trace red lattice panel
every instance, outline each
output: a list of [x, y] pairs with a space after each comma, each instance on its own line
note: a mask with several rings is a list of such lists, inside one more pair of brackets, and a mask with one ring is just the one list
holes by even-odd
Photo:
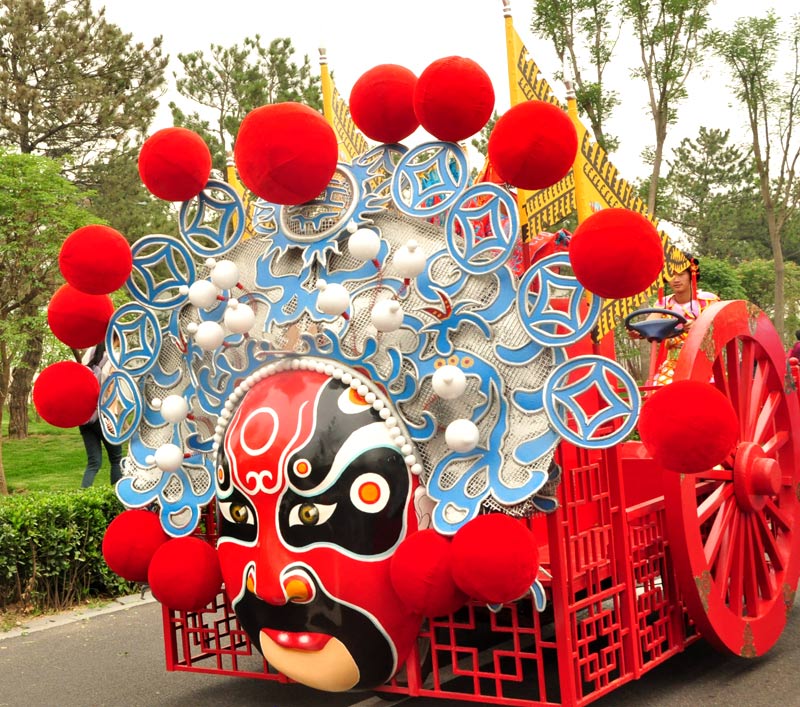
[[[539, 614], [529, 598], [502, 607], [498, 613], [472, 603], [453, 615], [424, 622], [415, 648], [397, 676], [381, 691], [486, 704], [527, 706], [586, 705], [658, 664], [696, 638], [677, 595], [664, 533], [663, 500], [657, 496], [626, 509], [621, 464], [616, 449], [590, 452], [562, 444], [557, 460], [563, 469], [558, 511], [532, 520], [531, 527], [541, 543], [542, 571], [540, 578], [548, 594], [548, 608]], [[289, 680], [272, 669], [251, 645], [223, 595], [202, 613], [164, 611], [167, 669], [246, 676], [285, 682]], [[215, 528], [211, 509], [203, 526], [212, 541]], [[637, 502], [648, 495], [638, 487]]]

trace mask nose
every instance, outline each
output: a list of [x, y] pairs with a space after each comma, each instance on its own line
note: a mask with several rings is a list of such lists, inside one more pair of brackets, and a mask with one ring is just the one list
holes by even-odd
[[295, 603], [308, 603], [314, 598], [314, 585], [309, 576], [302, 570], [297, 568], [293, 568], [282, 574], [282, 583], [287, 601]]
[[314, 598], [316, 593], [315, 584], [309, 575], [302, 567], [285, 567], [280, 573], [256, 572], [255, 567], [251, 567], [248, 572], [246, 583], [248, 591], [255, 594], [268, 603], [275, 605], [283, 605], [289, 603], [310, 603]]

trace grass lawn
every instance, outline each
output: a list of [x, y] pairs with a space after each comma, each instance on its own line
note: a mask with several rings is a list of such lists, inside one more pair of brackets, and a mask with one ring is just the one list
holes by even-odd
[[[30, 436], [24, 440], [7, 439], [7, 424], [3, 426], [2, 459], [10, 492], [33, 491], [63, 491], [79, 488], [86, 463], [86, 456], [79, 430], [75, 428], [65, 429], [54, 427], [42, 421], [30, 421], [29, 426]], [[104, 451], [104, 462], [95, 480], [95, 484], [109, 483], [109, 465]]]

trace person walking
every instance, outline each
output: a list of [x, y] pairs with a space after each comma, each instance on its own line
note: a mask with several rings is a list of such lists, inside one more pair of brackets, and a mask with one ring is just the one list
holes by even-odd
[[[87, 464], [82, 478], [81, 487], [86, 488], [92, 485], [97, 474], [102, 465], [103, 458], [102, 447], [104, 446], [111, 466], [110, 475], [111, 484], [115, 485], [122, 476], [121, 470], [122, 446], [108, 441], [103, 435], [100, 417], [96, 408], [91, 418], [85, 423], [79, 426], [80, 433], [83, 440], [87, 456]], [[110, 363], [106, 350], [105, 343], [101, 343], [87, 350], [82, 359], [82, 363], [90, 368], [101, 386], [107, 376]]]

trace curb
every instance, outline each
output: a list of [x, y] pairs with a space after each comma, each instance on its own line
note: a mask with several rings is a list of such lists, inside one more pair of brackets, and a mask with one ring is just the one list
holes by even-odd
[[149, 588], [139, 593], [114, 599], [104, 606], [96, 608], [83, 608], [70, 610], [55, 614], [37, 617], [6, 632], [0, 632], [0, 643], [4, 640], [86, 620], [99, 616], [150, 604], [157, 601], [149, 590]]

